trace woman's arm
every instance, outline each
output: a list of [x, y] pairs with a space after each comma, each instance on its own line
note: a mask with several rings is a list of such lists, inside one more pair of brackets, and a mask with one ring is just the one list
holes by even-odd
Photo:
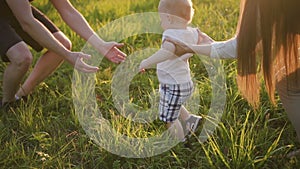
[[[95, 72], [99, 69], [98, 68], [93, 66], [90, 66], [84, 63], [80, 58], [89, 58], [90, 56], [82, 53], [76, 52], [72, 52], [68, 50], [56, 40], [52, 34], [37, 20], [36, 20], [32, 14], [31, 7], [30, 3], [26, 0], [6, 0], [7, 3], [10, 8], [22, 27], [30, 36], [43, 46], [47, 48], [48, 50], [52, 51], [60, 56], [64, 57], [64, 59], [70, 63], [78, 69], [82, 71], [89, 72]], [[80, 59], [80, 61], [76, 63], [77, 59]]]
[[237, 40], [235, 36], [234, 38], [233, 38], [229, 40], [220, 42], [216, 42], [212, 44], [212, 49], [210, 55], [212, 58], [229, 59], [233, 59], [237, 58]]
[[[68, 26], [78, 34], [85, 40], [87, 41], [94, 33], [94, 32], [83, 16], [82, 16], [80, 12], [77, 11], [69, 1], [70, 0], [51, 0], [51, 1], [53, 5], [60, 15], [61, 17]], [[98, 38], [98, 44], [103, 45], [104, 41], [102, 39]]]
[[214, 41], [207, 44], [199, 43], [201, 44], [196, 45], [183, 43], [177, 40], [168, 37], [166, 40], [172, 43], [176, 46], [175, 54], [177, 55], [181, 55], [187, 53], [196, 53], [196, 54], [209, 56], [212, 58], [225, 59], [236, 58], [237, 39], [235, 37], [226, 41]]
[[118, 63], [125, 60], [126, 55], [118, 49], [118, 47], [122, 47], [124, 45], [114, 42], [106, 42], [97, 35], [90, 26], [86, 20], [81, 14], [78, 10], [75, 9], [73, 5], [68, 1], [70, 0], [51, 0], [52, 3], [57, 10], [64, 21], [73, 30], [85, 40], [91, 44], [97, 51], [105, 56], [110, 60], [113, 62]]
[[236, 37], [233, 38], [226, 41], [216, 41], [210, 44], [210, 47], [206, 45], [200, 45], [197, 47], [193, 47], [193, 48], [197, 54], [201, 54], [202, 51], [202, 54], [209, 56], [212, 58], [219, 59], [229, 59], [236, 58], [237, 42], [237, 41]]

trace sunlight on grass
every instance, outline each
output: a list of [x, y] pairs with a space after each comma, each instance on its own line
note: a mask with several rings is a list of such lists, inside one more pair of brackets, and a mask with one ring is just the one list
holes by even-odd
[[[278, 107], [274, 107], [269, 103], [266, 93], [262, 94], [262, 106], [255, 110], [240, 96], [236, 86], [236, 61], [232, 60], [220, 61], [225, 73], [226, 86], [220, 86], [225, 90], [226, 104], [222, 117], [214, 117], [209, 115], [214, 89], [212, 85], [217, 85], [216, 80], [209, 77], [205, 63], [210, 61], [197, 56], [191, 57], [190, 66], [193, 76], [193, 80], [196, 85], [195, 94], [190, 100], [191, 104], [186, 107], [194, 114], [202, 115], [205, 122], [209, 122], [218, 127], [206, 141], [202, 141], [198, 133], [189, 138], [189, 145], [175, 142], [170, 150], [169, 144], [173, 144], [172, 139], [166, 136], [157, 142], [150, 139], [163, 134], [166, 129], [163, 123], [156, 119], [158, 114], [157, 110], [158, 82], [154, 68], [143, 74], [137, 73], [137, 65], [142, 58], [150, 55], [153, 50], [145, 50], [146, 48], [157, 49], [161, 42], [161, 35], [157, 33], [143, 33], [123, 38], [124, 31], [133, 32], [142, 28], [133, 23], [121, 25], [112, 25], [113, 21], [138, 13], [149, 12], [157, 12], [157, 7], [159, 0], [148, 1], [144, 0], [94, 0], [86, 1], [70, 0], [74, 5], [84, 16], [96, 31], [109, 27], [109, 31], [97, 32], [106, 40], [116, 40], [126, 43], [122, 50], [129, 55], [128, 63], [120, 65], [113, 64], [98, 54], [93, 55], [94, 60], [86, 61], [92, 63], [101, 60], [99, 73], [84, 77], [76, 76], [69, 64], [64, 64], [48, 78], [36, 88], [35, 92], [29, 97], [27, 102], [22, 102], [15, 108], [0, 111], [1, 115], [0, 128], [0, 168], [10, 169], [21, 168], [79, 168], [90, 169], [94, 168], [117, 169], [175, 168], [256, 169], [294, 169], [300, 167], [298, 157], [286, 158], [286, 154], [299, 146], [295, 133], [279, 101]], [[234, 36], [239, 12], [239, 0], [194, 0], [195, 15], [192, 25], [196, 26], [216, 40], [225, 40]], [[40, 0], [32, 2], [42, 11], [71, 39], [74, 51], [81, 51], [85, 46], [85, 41], [81, 39], [65, 25], [48, 0]], [[3, 73], [6, 63], [0, 63], [0, 81], [2, 82]], [[144, 139], [142, 144], [127, 141], [133, 138], [139, 138]], [[130, 158], [116, 155], [115, 151], [133, 155]], [[153, 23], [155, 18], [148, 17], [143, 23]], [[35, 57], [34, 63], [41, 54], [33, 51]], [[73, 78], [83, 78], [75, 84]], [[124, 90], [115, 90], [123, 85]], [[145, 158], [135, 158], [142, 155]], [[159, 150], [160, 154], [154, 154]], [[158, 27], [155, 31], [160, 32]]]

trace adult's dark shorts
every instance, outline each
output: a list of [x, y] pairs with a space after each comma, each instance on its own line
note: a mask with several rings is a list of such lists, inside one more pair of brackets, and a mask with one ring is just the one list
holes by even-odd
[[[44, 47], [42, 46], [37, 42], [28, 34], [24, 31], [19, 23], [15, 17], [5, 1], [0, 1], [0, 54], [3, 61], [8, 62], [10, 61], [6, 55], [6, 54], [9, 49], [16, 44], [22, 41], [23, 41], [33, 48], [33, 49], [37, 51], [41, 51]], [[52, 33], [58, 32], [59, 30], [43, 13], [36, 8], [32, 6], [32, 12], [34, 17], [38, 20]]]

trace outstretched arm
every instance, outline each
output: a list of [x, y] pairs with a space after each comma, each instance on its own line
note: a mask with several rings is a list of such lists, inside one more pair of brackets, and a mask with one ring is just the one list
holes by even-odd
[[233, 38], [226, 41], [221, 41], [212, 43], [211, 46], [211, 51], [209, 55], [208, 56], [212, 57], [210, 58], [225, 59], [232, 59], [237, 57], [236, 55], [237, 45], [237, 41], [236, 37]]
[[188, 45], [188, 48], [194, 52], [192, 53], [197, 53], [195, 54], [210, 56], [211, 58], [220, 59], [229, 59], [236, 58], [236, 44], [237, 46], [236, 38], [233, 38], [226, 41], [216, 41], [210, 44], [194, 45]]
[[90, 66], [84, 63], [81, 58], [89, 58], [90, 56], [82, 53], [80, 52], [72, 52], [68, 50], [56, 40], [52, 34], [37, 20], [36, 20], [32, 14], [31, 7], [30, 3], [26, 0], [6, 0], [7, 3], [10, 8], [17, 19], [24, 30], [26, 32], [34, 39], [43, 46], [52, 51], [60, 56], [61, 56], [67, 61], [77, 68], [79, 70], [86, 72], [95, 72], [99, 69], [98, 68], [93, 66]]
[[201, 42], [196, 45], [192, 44], [187, 44], [177, 40], [171, 38], [167, 38], [167, 42], [168, 41], [172, 43], [176, 46], [176, 50], [175, 54], [177, 55], [181, 55], [187, 53], [196, 53], [196, 54], [209, 56], [212, 58], [225, 59], [236, 58], [236, 53], [237, 41], [236, 37], [233, 38], [226, 41], [213, 41], [210, 37], [203, 33], [199, 35], [202, 36], [200, 37], [206, 41], [199, 41]]
[[119, 43], [113, 42], [106, 42], [97, 35], [90, 26], [86, 20], [81, 14], [79, 11], [77, 11], [69, 1], [70, 0], [51, 0], [52, 3], [59, 13], [60, 15], [67, 25], [79, 35], [93, 46], [97, 51], [103, 55], [112, 62], [117, 63], [124, 61], [126, 56], [123, 52], [118, 49], [118, 48], [123, 46], [124, 45]]
[[158, 51], [148, 58], [143, 60], [140, 65], [139, 68], [140, 71], [143, 71], [145, 69], [151, 68], [151, 66], [155, 65], [161, 62], [168, 60], [169, 59], [176, 58], [178, 57], [174, 54], [175, 50], [175, 45], [173, 43], [166, 41], [164, 41], [162, 45], [161, 49], [158, 50]]

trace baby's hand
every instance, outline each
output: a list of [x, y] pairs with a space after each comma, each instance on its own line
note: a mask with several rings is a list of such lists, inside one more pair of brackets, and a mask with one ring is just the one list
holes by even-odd
[[145, 73], [147, 71], [144, 69], [140, 69], [139, 72], [141, 73]]
[[145, 64], [145, 60], [144, 60], [140, 63], [139, 68], [139, 72], [144, 73], [145, 71], [145, 66], [146, 68]]

